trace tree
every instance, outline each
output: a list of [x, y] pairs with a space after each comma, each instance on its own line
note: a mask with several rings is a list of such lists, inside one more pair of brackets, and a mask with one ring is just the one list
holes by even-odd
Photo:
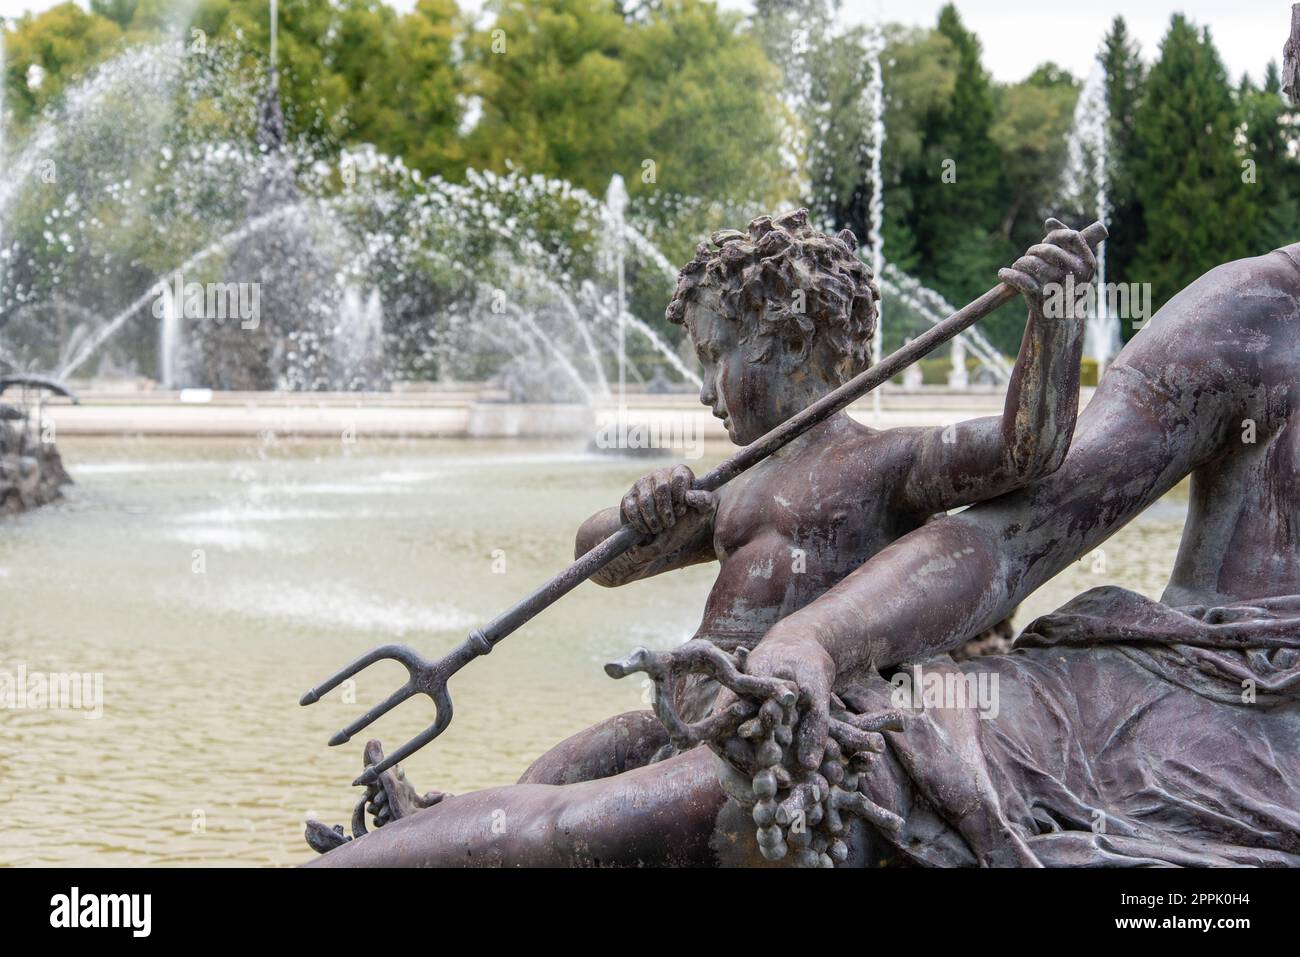
[[1060, 211], [1050, 207], [1057, 199], [1067, 152], [1067, 139], [1078, 94], [1078, 85], [1072, 76], [1053, 64], [1043, 64], [1023, 82], [999, 89], [997, 116], [990, 129], [990, 137], [1001, 153], [1003, 174], [1009, 200], [998, 231], [1017, 248], [1024, 248], [1042, 238], [1043, 219]]
[[885, 87], [885, 123], [887, 135], [882, 163], [885, 181], [885, 202], [884, 243], [888, 260], [902, 269], [927, 280], [933, 277], [928, 264], [923, 263], [916, 239], [917, 195], [922, 191], [944, 187], [938, 178], [929, 176], [927, 154], [930, 117], [942, 111], [952, 98], [957, 82], [957, 52], [950, 39], [936, 31], [893, 27], [886, 30], [887, 43], [881, 60]]
[[499, 170], [511, 164], [527, 171], [562, 178], [600, 195], [615, 172], [623, 175], [633, 197], [660, 194], [769, 202], [788, 192], [781, 165], [776, 72], [754, 38], [741, 31], [739, 19], [701, 0], [665, 0], [626, 20], [610, 0], [500, 0], [494, 21], [472, 37], [474, 88], [481, 101], [481, 115], [466, 148], [472, 165]]
[[1257, 233], [1254, 239], [1257, 252], [1297, 241], [1300, 228], [1300, 165], [1289, 149], [1288, 135], [1294, 128], [1291, 113], [1282, 97], [1280, 76], [1275, 62], [1270, 62], [1265, 72], [1263, 89], [1256, 89], [1247, 79], [1243, 81], [1240, 97], [1241, 122], [1239, 139], [1248, 162], [1242, 174], [1251, 193], [1255, 210], [1254, 221]]
[[6, 102], [19, 126], [26, 124], [47, 105], [58, 100], [66, 86], [119, 48], [123, 32], [117, 23], [93, 12], [87, 13], [74, 3], [67, 2], [38, 15], [27, 14], [18, 20], [16, 28], [4, 38], [6, 47]]
[[1237, 125], [1233, 99], [1224, 68], [1207, 30], [1199, 31], [1183, 16], [1175, 15], [1161, 46], [1160, 58], [1151, 70], [1136, 116], [1137, 154], [1134, 171], [1136, 195], [1144, 210], [1146, 232], [1138, 248], [1130, 279], [1151, 282], [1154, 305], [1160, 304], [1212, 266], [1256, 251], [1252, 220], [1254, 208], [1234, 141]]
[[[1109, 281], [1126, 281], [1145, 231], [1144, 213], [1137, 192], [1137, 166], [1138, 162], [1137, 111], [1143, 95], [1145, 73], [1137, 43], [1131, 39], [1123, 16], [1116, 16], [1099, 52], [1098, 61], [1104, 70], [1108, 119], [1107, 195], [1110, 208], [1111, 235], [1106, 244], [1107, 273]], [[1132, 318], [1124, 317], [1121, 321], [1123, 338], [1132, 336]]]
[[329, 34], [328, 60], [348, 86], [344, 138], [375, 144], [384, 153], [402, 157], [409, 167], [458, 180], [464, 171], [463, 151], [458, 131], [463, 111], [460, 99], [462, 89], [455, 52], [460, 13], [454, 0], [419, 0], [411, 14], [398, 16], [391, 8], [364, 0], [345, 0], [339, 5], [338, 24]]
[[91, 0], [90, 5], [91, 12], [97, 15], [113, 21], [124, 31], [129, 27], [134, 16], [139, 0]]
[[[950, 43], [957, 57], [951, 99], [925, 115], [921, 124], [922, 164], [908, 173], [914, 202], [913, 229], [923, 277], [954, 303], [968, 301], [986, 290], [998, 269], [1013, 257], [1011, 244], [1003, 229], [1008, 204], [1001, 155], [992, 137], [995, 108], [992, 82], [982, 66], [979, 40], [965, 28], [951, 3], [941, 10], [936, 31]], [[1011, 327], [1022, 321], [995, 314], [984, 326], [1001, 348], [1015, 350], [1011, 342], [1020, 338]]]
[[836, 34], [833, 29], [837, 4], [829, 0], [760, 0], [755, 5], [754, 30], [768, 56], [781, 72], [780, 95], [788, 114], [785, 140], [793, 147], [790, 165], [806, 181], [806, 200], [815, 218], [835, 229], [849, 227], [865, 242], [869, 229], [870, 184], [865, 156], [870, 140], [870, 119], [864, 99], [869, 79], [866, 32], [861, 26]]

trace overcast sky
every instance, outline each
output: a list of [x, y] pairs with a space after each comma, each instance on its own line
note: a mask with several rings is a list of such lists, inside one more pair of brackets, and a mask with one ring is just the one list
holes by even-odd
[[[975, 31], [983, 43], [985, 65], [999, 81], [1020, 80], [1042, 61], [1053, 60], [1078, 76], [1087, 75], [1102, 37], [1116, 13], [1123, 13], [1147, 60], [1153, 59], [1172, 12], [1179, 9], [1199, 24], [1208, 26], [1234, 82], [1245, 71], [1258, 79], [1269, 59], [1278, 60], [1289, 26], [1289, 4], [1284, 0], [1103, 0], [1084, 3], [1065, 3], [1058, 0], [958, 0], [957, 5], [967, 26]], [[844, 18], [851, 22], [867, 22], [882, 16], [886, 21], [932, 26], [944, 0], [844, 0]], [[0, 16], [15, 16], [26, 10], [42, 10], [55, 5], [57, 0], [0, 0]], [[752, 0], [719, 0], [726, 9], [751, 10]], [[411, 9], [415, 0], [389, 0], [398, 9]], [[476, 0], [462, 0], [462, 6], [478, 7]]]

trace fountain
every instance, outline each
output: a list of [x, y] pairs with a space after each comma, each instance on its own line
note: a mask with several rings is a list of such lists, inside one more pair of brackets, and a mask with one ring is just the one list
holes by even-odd
[[626, 368], [626, 304], [625, 281], [625, 214], [628, 198], [624, 182], [620, 175], [616, 174], [611, 178], [607, 193], [606, 202], [610, 217], [612, 265], [616, 276], [617, 355], [618, 365], [618, 398], [621, 408], [625, 406]]
[[[1109, 206], [1107, 193], [1109, 116], [1103, 67], [1097, 63], [1089, 74], [1077, 100], [1070, 137], [1064, 189], [1086, 218], [1094, 218], [1104, 224], [1108, 222]], [[1121, 346], [1118, 317], [1109, 315], [1107, 294], [1096, 295], [1087, 320], [1084, 356], [1096, 361], [1099, 376]], [[1106, 258], [1104, 242], [1096, 252], [1097, 264], [1096, 283], [1098, 291], [1106, 290]]]
[[[29, 131], [11, 167], [16, 175], [0, 188], [0, 218], [11, 269], [0, 283], [0, 369], [56, 369], [62, 377], [95, 375], [94, 368], [156, 369], [160, 383], [244, 389], [375, 389], [398, 379], [485, 379], [521, 355], [563, 380], [566, 401], [610, 394], [607, 373], [644, 377], [637, 365], [648, 361], [672, 376], [699, 382], [657, 330], [599, 294], [608, 281], [595, 254], [609, 234], [607, 205], [561, 181], [470, 171], [465, 185], [424, 178], [367, 147], [324, 158], [285, 140], [274, 67], [258, 79], [239, 69], [240, 50], [214, 42], [180, 60], [168, 45], [129, 49], [70, 90], [63, 105]], [[208, 296], [246, 286], [256, 290], [262, 314], [247, 322], [212, 316], [173, 290], [193, 285]], [[196, 142], [171, 135], [182, 124], [179, 105], [215, 99], [238, 134]], [[656, 268], [663, 257], [630, 222], [623, 222], [624, 258], [637, 262], [637, 280], [669, 293], [672, 279]], [[57, 183], [34, 189], [41, 155], [63, 156]], [[131, 110], [166, 117], [145, 131]], [[90, 222], [88, 208], [108, 209], [107, 222]], [[109, 149], [82, 141], [103, 130]], [[632, 339], [645, 347], [633, 360]], [[159, 324], [147, 334], [150, 311]]]
[[[879, 58], [885, 44], [883, 30], [878, 19], [868, 34], [867, 52], [870, 77], [866, 90], [871, 126], [870, 143], [868, 153], [871, 194], [869, 205], [870, 223], [868, 242], [871, 252], [872, 273], [878, 280], [884, 270], [883, 231], [884, 208], [884, 187], [881, 166], [886, 131], [884, 125], [883, 75]], [[872, 361], [877, 364], [881, 361], [884, 329], [883, 302], [877, 302], [877, 332], [872, 344]], [[875, 418], [879, 422], [881, 414], [881, 391], [876, 389], [872, 395]]]
[[158, 368], [158, 378], [164, 388], [173, 389], [180, 387], [183, 383], [182, 331], [180, 310], [171, 286], [162, 282], [158, 288], [158, 296], [154, 310], [159, 319]]
[[[10, 148], [10, 175], [0, 187], [0, 233], [6, 269], [0, 276], [0, 370], [48, 370], [85, 380], [105, 370], [153, 370], [161, 385], [231, 389], [380, 390], [399, 380], [483, 381], [501, 373], [530, 387], [514, 392], [566, 403], [602, 400], [632, 381], [648, 382], [654, 374], [698, 386], [699, 379], [655, 326], [628, 310], [627, 302], [667, 299], [677, 269], [646, 235], [620, 177], [613, 178], [604, 202], [558, 179], [470, 170], [463, 185], [425, 177], [367, 146], [327, 156], [285, 138], [274, 49], [261, 76], [246, 71], [247, 49], [222, 40], [178, 57], [176, 43], [132, 47], [94, 71]], [[867, 109], [871, 117], [872, 265], [898, 324], [940, 321], [953, 307], [883, 258], [883, 89], [878, 60], [883, 37], [877, 29]], [[248, 318], [194, 306], [191, 283], [204, 303], [246, 289], [255, 293], [261, 314]], [[997, 381], [1007, 381], [1008, 363], [973, 329], [962, 338]], [[196, 103], [229, 119], [218, 134], [185, 125]], [[44, 157], [59, 156], [58, 180], [36, 187]]]

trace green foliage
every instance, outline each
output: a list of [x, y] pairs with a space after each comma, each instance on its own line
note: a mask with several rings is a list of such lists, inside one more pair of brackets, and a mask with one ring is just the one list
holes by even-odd
[[1002, 173], [1010, 197], [1000, 230], [1016, 249], [1022, 249], [1042, 238], [1043, 219], [1060, 211], [1052, 207], [1051, 200], [1059, 196], [1062, 174], [1067, 158], [1067, 141], [1078, 93], [1077, 84], [1069, 74], [1049, 63], [1037, 69], [1027, 80], [1000, 90], [998, 114], [989, 133], [1002, 158]]
[[67, 2], [38, 15], [27, 14], [18, 21], [15, 29], [5, 35], [6, 55], [6, 105], [21, 128], [49, 104], [57, 102], [66, 86], [121, 47], [122, 30], [117, 23], [95, 13], [87, 13], [74, 3]]
[[631, 196], [662, 193], [730, 201], [760, 198], [769, 203], [788, 193], [789, 182], [780, 165], [778, 76], [754, 39], [740, 28], [738, 19], [701, 0], [667, 0], [628, 20], [608, 0], [502, 0], [494, 6], [496, 20], [470, 38], [472, 76], [483, 114], [466, 143], [471, 165], [500, 170], [510, 165], [567, 181], [600, 195], [614, 172], [624, 175]]
[[1256, 252], [1294, 242], [1300, 219], [1300, 166], [1289, 151], [1289, 139], [1296, 134], [1295, 121], [1280, 92], [1280, 80], [1276, 64], [1271, 61], [1265, 73], [1263, 90], [1246, 83], [1240, 94], [1240, 135], [1244, 157], [1255, 165], [1246, 177], [1254, 183], [1244, 183], [1256, 212], [1254, 224], [1258, 234], [1254, 240]]
[[1154, 303], [1158, 306], [1198, 275], [1217, 264], [1258, 251], [1254, 231], [1258, 211], [1248, 187], [1242, 181], [1241, 157], [1233, 139], [1237, 128], [1235, 103], [1221, 62], [1207, 32], [1199, 31], [1181, 15], [1175, 15], [1161, 46], [1161, 57], [1152, 68], [1136, 118], [1136, 156], [1133, 166], [1135, 191], [1144, 211], [1147, 232], [1136, 253], [1130, 278], [1151, 283]]
[[[1136, 42], [1130, 38], [1124, 18], [1116, 16], [1098, 54], [1098, 60], [1105, 72], [1106, 98], [1109, 121], [1108, 126], [1109, 161], [1107, 191], [1113, 227], [1107, 243], [1107, 280], [1118, 282], [1130, 281], [1128, 269], [1145, 234], [1145, 219], [1136, 187], [1137, 133], [1137, 109], [1144, 89], [1145, 72]], [[1122, 319], [1122, 335], [1126, 339], [1132, 336], [1131, 317]]]
[[130, 25], [140, 0], [91, 0], [90, 5], [91, 12], [99, 16], [113, 21], [123, 30], [127, 29]]
[[[364, 142], [426, 174], [465, 183], [473, 169], [556, 178], [601, 196], [616, 171], [628, 182], [633, 220], [675, 265], [688, 259], [695, 244], [720, 226], [742, 226], [756, 214], [803, 204], [826, 226], [851, 228], [866, 242], [869, 218], [866, 30], [835, 28], [837, 0], [758, 0], [748, 20], [707, 0], [494, 0], [481, 15], [475, 2], [421, 0], [404, 15], [376, 0], [280, 0], [279, 86], [291, 138], [319, 158]], [[1099, 50], [1110, 118], [1107, 182], [1112, 228], [1106, 259], [1110, 281], [1152, 282], [1157, 305], [1216, 263], [1297, 240], [1300, 210], [1295, 118], [1280, 94], [1276, 67], [1271, 65], [1260, 86], [1230, 84], [1208, 34], [1175, 15], [1149, 76], [1123, 18], [1116, 16]], [[1044, 216], [1062, 213], [1062, 173], [1079, 84], [1066, 70], [1046, 62], [1019, 83], [996, 84], [982, 66], [980, 43], [949, 4], [931, 29], [885, 27], [884, 241], [886, 258], [959, 305], [991, 286], [998, 270], [1040, 237]], [[6, 30], [5, 104], [15, 140], [78, 79], [129, 44], [161, 42], [176, 25], [175, 0], [90, 0], [88, 11], [71, 2], [12, 22]], [[269, 43], [267, 0], [198, 0], [191, 22], [204, 42], [236, 50], [250, 86], [177, 105], [178, 142], [248, 138], [247, 106], [264, 71]], [[591, 230], [566, 222], [562, 203], [534, 224], [547, 248], [581, 277], [595, 270]], [[668, 281], [661, 268], [640, 263], [628, 275], [631, 309], [671, 337], [681, 333], [658, 324]], [[1023, 310], [1008, 307], [980, 324], [998, 349], [1013, 355], [1023, 330]], [[230, 215], [236, 200], [211, 183], [185, 185], [184, 202]], [[166, 262], [171, 252], [142, 240], [122, 257], [144, 267]], [[914, 331], [886, 326], [891, 338], [914, 333], [915, 317], [886, 301], [886, 316]], [[137, 235], [104, 212], [106, 227]]]
[[[980, 43], [962, 24], [954, 6], [944, 6], [935, 32], [951, 49], [951, 81], [941, 84], [952, 92], [942, 100], [929, 99], [916, 118], [916, 158], [901, 170], [896, 189], [907, 193], [902, 205], [907, 212], [919, 276], [954, 303], [967, 302], [989, 287], [998, 269], [1015, 257], [1008, 235], [1012, 220], [1007, 217], [1010, 190], [1003, 169], [1003, 160], [993, 136], [996, 105], [993, 84], [980, 62]], [[1000, 349], [1014, 352], [1024, 319], [997, 314], [985, 322], [985, 330]], [[886, 194], [887, 209], [895, 206], [892, 195]]]

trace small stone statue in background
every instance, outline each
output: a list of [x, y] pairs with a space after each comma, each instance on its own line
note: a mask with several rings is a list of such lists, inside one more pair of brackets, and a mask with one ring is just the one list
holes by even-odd
[[0, 377], [0, 396], [12, 389], [19, 388], [22, 399], [17, 403], [0, 401], [0, 514], [13, 514], [50, 503], [61, 497], [61, 488], [73, 482], [63, 466], [60, 454], [52, 441], [47, 441], [38, 412], [34, 423], [31, 405], [27, 400], [27, 390], [48, 391], [77, 400], [67, 388], [58, 382], [40, 376], [12, 375]]

